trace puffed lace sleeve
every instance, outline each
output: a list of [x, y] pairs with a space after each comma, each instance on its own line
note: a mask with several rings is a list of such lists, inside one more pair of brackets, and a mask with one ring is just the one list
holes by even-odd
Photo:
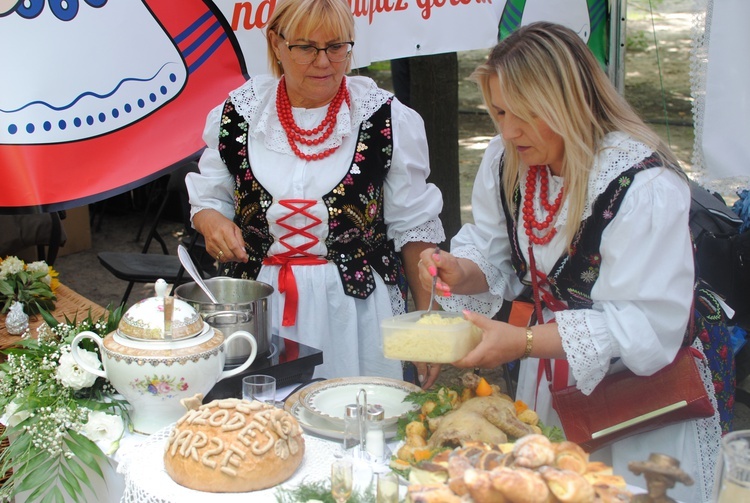
[[690, 199], [689, 187], [679, 175], [666, 169], [652, 168], [637, 174], [616, 216], [602, 235], [600, 274], [591, 292], [593, 303], [592, 309], [559, 311], [555, 314], [564, 349], [578, 388], [585, 393], [590, 393], [609, 370], [611, 359], [619, 357], [627, 368], [640, 375], [650, 375], [672, 361], [682, 342], [692, 303], [694, 268], [688, 222]]
[[446, 238], [439, 216], [443, 205], [441, 192], [434, 184], [425, 182], [430, 172], [427, 141], [423, 120], [417, 113], [394, 98], [392, 105], [392, 127], [393, 147], [392, 162], [384, 186], [384, 218], [388, 228], [387, 233], [389, 239], [393, 239], [397, 252], [405, 243], [417, 241], [432, 243], [442, 243]]
[[206, 145], [199, 162], [199, 173], [188, 173], [185, 179], [191, 207], [191, 219], [199, 211], [203, 209], [215, 209], [231, 220], [234, 216], [233, 195], [234, 186], [233, 179], [226, 166], [220, 157], [218, 149], [219, 137], [219, 125], [223, 109], [223, 103], [209, 112], [203, 134], [203, 139]]
[[446, 311], [458, 311], [466, 309], [490, 316], [494, 315], [500, 308], [504, 299], [512, 299], [518, 296], [523, 288], [512, 267], [510, 256], [510, 244], [508, 238], [506, 220], [501, 204], [499, 170], [499, 164], [503, 149], [502, 139], [498, 136], [491, 141], [486, 150], [481, 163], [473, 186], [472, 197], [472, 211], [474, 223], [464, 225], [459, 232], [451, 241], [451, 253], [458, 257], [466, 258], [476, 263], [485, 275], [489, 286], [489, 292], [471, 295], [461, 295], [453, 294], [448, 298], [441, 297], [436, 299]]

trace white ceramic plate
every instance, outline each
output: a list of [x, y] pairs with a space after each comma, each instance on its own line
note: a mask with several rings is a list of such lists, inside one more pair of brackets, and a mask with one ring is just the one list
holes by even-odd
[[[343, 428], [320, 416], [310, 413], [299, 401], [299, 392], [288, 397], [285, 403], [285, 409], [295, 418], [306, 433], [308, 433], [332, 439], [343, 440]], [[397, 432], [397, 424], [385, 429], [386, 439], [394, 438]]]
[[331, 379], [315, 383], [300, 391], [299, 401], [310, 414], [326, 420], [343, 430], [344, 420], [345, 405], [357, 403], [357, 394], [364, 388], [368, 405], [380, 404], [384, 409], [385, 413], [384, 424], [385, 428], [395, 425], [400, 417], [413, 410], [418, 408], [417, 404], [402, 401], [409, 393], [421, 391], [419, 387], [413, 384], [393, 379], [372, 377], [356, 377]]

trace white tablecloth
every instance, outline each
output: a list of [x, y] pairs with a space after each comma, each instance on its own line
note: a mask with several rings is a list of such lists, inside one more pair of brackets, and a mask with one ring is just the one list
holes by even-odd
[[[167, 439], [172, 425], [150, 436], [135, 434], [126, 435], [115, 457], [118, 462], [117, 473], [124, 481], [124, 490], [120, 501], [126, 503], [182, 503], [194, 501], [204, 503], [208, 501], [221, 503], [241, 502], [266, 503], [277, 503], [276, 494], [280, 489], [274, 488], [248, 493], [210, 493], [192, 490], [175, 483], [164, 469], [163, 456]], [[302, 463], [292, 477], [283, 484], [282, 488], [294, 487], [305, 481], [330, 481], [330, 466], [339, 453], [339, 441], [325, 439], [305, 433], [305, 453]], [[373, 466], [364, 461], [354, 460], [354, 479], [355, 489], [362, 491], [374, 484], [376, 471], [387, 471], [386, 467]], [[277, 399], [284, 400], [297, 386], [293, 385], [277, 390]]]
[[[164, 450], [171, 426], [152, 435], [145, 441], [127, 448], [121, 448], [119, 453], [120, 463], [117, 470], [125, 479], [125, 489], [121, 501], [137, 503], [168, 502], [181, 503], [194, 501], [204, 503], [208, 501], [221, 503], [276, 502], [276, 488], [248, 493], [207, 493], [186, 488], [174, 482], [165, 470], [163, 460]], [[331, 464], [338, 449], [337, 443], [306, 435], [305, 440], [305, 454], [301, 465], [289, 480], [284, 483], [284, 487], [294, 487], [305, 481], [329, 480]], [[364, 487], [371, 482], [372, 470], [367, 474], [359, 464], [356, 478], [358, 487]]]

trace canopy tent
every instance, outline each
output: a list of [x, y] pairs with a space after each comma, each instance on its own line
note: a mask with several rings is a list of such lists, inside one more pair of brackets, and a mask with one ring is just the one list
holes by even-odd
[[750, 49], [750, 33], [744, 29], [750, 14], [750, 3], [745, 0], [723, 0], [716, 3], [712, 0], [696, 0], [696, 14], [693, 35], [693, 48], [691, 54], [691, 84], [694, 101], [694, 118], [695, 140], [693, 155], [693, 169], [699, 182], [723, 194], [727, 194], [750, 186], [750, 143], [747, 136], [750, 131], [750, 90], [747, 83], [750, 78], [750, 62], [742, 50]]

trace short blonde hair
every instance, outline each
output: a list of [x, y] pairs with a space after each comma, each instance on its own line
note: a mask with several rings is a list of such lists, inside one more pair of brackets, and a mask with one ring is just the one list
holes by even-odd
[[[646, 125], [611, 83], [591, 51], [574, 31], [557, 24], [546, 22], [537, 22], [519, 28], [494, 47], [486, 61], [473, 72], [472, 79], [479, 84], [487, 110], [492, 108], [489, 82], [491, 77], [498, 77], [503, 100], [510, 112], [532, 125], [539, 118], [564, 139], [564, 157], [562, 171], [570, 211], [565, 228], [569, 246], [578, 230], [586, 201], [589, 174], [605, 134], [617, 131], [623, 132], [642, 142], [660, 154], [665, 165], [682, 173], [675, 156], [657, 134]], [[521, 161], [515, 149], [506, 148], [504, 156], [503, 184], [508, 205], [513, 209], [512, 194], [520, 182]]]
[[[272, 31], [287, 39], [306, 38], [315, 31], [320, 29], [337, 35], [341, 41], [354, 41], [354, 19], [348, 3], [342, 0], [279, 0], [276, 5], [267, 27], [267, 31]], [[283, 76], [283, 67], [277, 63], [273, 46], [267, 33], [267, 47], [270, 69], [277, 78]], [[350, 71], [351, 57], [348, 61], [346, 71]]]

